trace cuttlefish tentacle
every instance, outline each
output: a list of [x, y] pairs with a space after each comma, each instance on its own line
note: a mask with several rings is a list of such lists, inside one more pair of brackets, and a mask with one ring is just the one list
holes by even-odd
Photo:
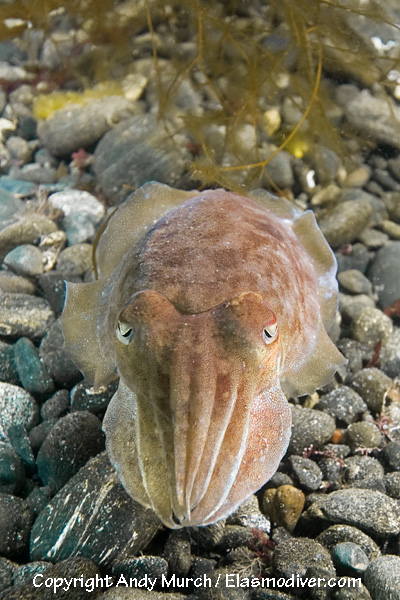
[[237, 506], [247, 492], [249, 480], [253, 482], [254, 491], [260, 488], [276, 471], [282, 456], [282, 449], [287, 447], [290, 437], [290, 431], [287, 427], [287, 423], [291, 421], [291, 412], [286, 399], [277, 382], [268, 391], [261, 394], [254, 400], [250, 417], [249, 432], [245, 451], [236, 477], [222, 506], [209, 518], [204, 520], [203, 524], [209, 524], [226, 517], [231, 513], [231, 506]]
[[[267, 323], [276, 322], [274, 314], [259, 294], [248, 292], [205, 313], [189, 316], [180, 314], [165, 297], [153, 291], [144, 291], [134, 295], [120, 315], [120, 332], [132, 332], [132, 341], [126, 346], [121, 339], [119, 363], [121, 375], [136, 391], [136, 439], [138, 462], [146, 492], [155, 511], [170, 525], [205, 522], [223, 505], [234, 483], [247, 450], [253, 402], [257, 395], [258, 380], [261, 368], [276, 374], [279, 370], [279, 338], [268, 348], [263, 340], [263, 331]], [[114, 423], [108, 420], [104, 423], [107, 439], [112, 439]], [[126, 486], [129, 478], [124, 465], [118, 464]], [[287, 439], [275, 440], [280, 456]], [[209, 365], [212, 355], [220, 357], [212, 362], [214, 370], [210, 370]], [[174, 340], [171, 332], [178, 331]]]

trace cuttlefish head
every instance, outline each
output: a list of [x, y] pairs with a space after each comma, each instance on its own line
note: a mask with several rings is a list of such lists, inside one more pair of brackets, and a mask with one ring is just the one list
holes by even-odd
[[290, 410], [279, 384], [281, 347], [279, 332], [275, 314], [265, 300], [257, 293], [245, 292], [205, 312], [197, 314], [183, 314], [164, 296], [152, 289], [135, 293], [120, 314], [115, 329], [116, 362], [121, 379], [120, 388], [110, 404], [103, 425], [106, 435], [109, 455], [125, 487], [131, 496], [143, 504], [152, 507], [166, 525], [174, 528], [189, 525], [205, 525], [224, 517], [256, 490], [274, 473], [287, 447], [291, 427]]

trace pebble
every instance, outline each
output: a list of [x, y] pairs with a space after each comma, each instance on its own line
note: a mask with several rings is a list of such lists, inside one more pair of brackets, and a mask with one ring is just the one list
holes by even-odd
[[311, 206], [321, 206], [335, 202], [338, 198], [341, 192], [341, 190], [335, 183], [331, 183], [323, 187], [319, 186], [315, 187], [315, 192], [312, 196], [311, 201]]
[[348, 488], [332, 492], [321, 497], [308, 508], [304, 516], [308, 519], [322, 520], [323, 523], [330, 522], [356, 526], [370, 535], [382, 538], [387, 538], [400, 532], [400, 513], [397, 501], [378, 491], [369, 489]]
[[371, 259], [371, 254], [365, 244], [357, 242], [349, 246], [349, 253], [344, 254], [337, 252], [336, 257], [338, 265], [338, 272], [340, 272], [352, 269], [356, 269], [365, 274]]
[[382, 169], [376, 168], [373, 172], [373, 180], [379, 183], [382, 188], [386, 190], [400, 190], [400, 185], [391, 175], [386, 168]]
[[313, 566], [320, 567], [327, 569], [331, 572], [331, 576], [335, 577], [335, 570], [329, 553], [324, 546], [314, 540], [306, 538], [296, 538], [280, 543], [276, 548], [273, 557], [273, 563], [274, 573], [276, 577], [290, 578], [291, 575], [304, 577], [308, 568]]
[[11, 159], [15, 159], [22, 164], [28, 163], [30, 161], [32, 153], [32, 149], [28, 143], [25, 139], [19, 136], [10, 136], [6, 141], [6, 147], [10, 154]]
[[107, 569], [120, 558], [137, 554], [146, 547], [158, 531], [161, 525], [152, 510], [143, 508], [132, 500], [123, 489], [114, 468], [110, 464], [107, 457], [105, 452], [89, 461], [62, 489], [44, 509], [36, 520], [32, 529], [30, 559], [59, 561], [65, 558], [79, 555], [93, 560], [99, 565]]
[[28, 548], [30, 531], [33, 523], [33, 514], [27, 503], [20, 498], [9, 494], [0, 493], [0, 513], [2, 517], [0, 520], [0, 555], [4, 557], [15, 559], [21, 558]]
[[116, 126], [102, 138], [95, 150], [95, 171], [102, 190], [109, 201], [113, 205], [119, 204], [134, 190], [146, 182], [153, 180], [173, 186], [179, 187], [179, 182], [190, 160], [184, 139], [178, 148], [178, 141], [172, 141], [166, 134], [165, 128], [159, 126], [158, 119], [153, 115], [147, 114], [142, 116], [133, 117]]
[[[231, 586], [227, 584], [227, 576], [232, 575], [232, 565], [227, 566], [218, 566], [213, 573], [211, 579], [211, 587], [206, 593], [205, 597], [210, 600], [249, 600], [252, 596], [251, 592], [249, 588], [242, 588], [235, 586]], [[246, 563], [245, 569], [249, 561], [248, 554], [245, 559]], [[201, 598], [200, 594], [201, 590], [197, 590], [198, 597]], [[243, 575], [245, 576], [250, 574], [249, 570]], [[190, 598], [197, 597], [193, 594]], [[164, 600], [161, 596], [158, 600]], [[145, 600], [143, 597], [139, 600]]]
[[[381, 197], [388, 211], [390, 217], [395, 223], [400, 223], [400, 192], [390, 192], [385, 194]], [[389, 159], [389, 167], [392, 164]]]
[[61, 323], [60, 319], [56, 319], [52, 324], [43, 338], [39, 348], [39, 354], [55, 383], [62, 387], [71, 387], [81, 380], [82, 376], [70, 357], [64, 343]]
[[293, 474], [294, 480], [300, 487], [306, 491], [315, 491], [321, 486], [322, 480], [322, 474], [321, 470], [315, 462], [308, 458], [297, 456], [289, 456], [289, 462]]
[[345, 542], [351, 542], [356, 544], [363, 550], [369, 561], [373, 561], [380, 556], [381, 552], [375, 541], [361, 530], [353, 526], [342, 524], [337, 524], [329, 527], [317, 536], [317, 541], [326, 547], [330, 552], [338, 544]]
[[184, 529], [174, 530], [170, 531], [164, 550], [164, 555], [167, 560], [171, 572], [176, 574], [179, 577], [184, 577], [187, 575], [192, 563], [190, 537], [189, 533]]
[[12, 586], [13, 578], [13, 574], [15, 567], [15, 563], [5, 558], [0, 557], [0, 593]]
[[105, 215], [105, 209], [104, 205], [100, 203], [96, 197], [85, 191], [70, 189], [50, 195], [48, 199], [49, 204], [55, 208], [62, 210], [64, 214], [63, 223], [63, 227], [66, 231], [68, 242], [70, 246], [85, 242], [96, 234], [96, 227]]
[[50, 167], [57, 168], [59, 164], [59, 160], [51, 154], [47, 148], [42, 147], [38, 149], [35, 153], [34, 158], [34, 162], [42, 166], [46, 167]]
[[[37, 189], [37, 186], [29, 182], [12, 178], [8, 175], [0, 175], [0, 193], [4, 190], [11, 193], [13, 197], [22, 198], [29, 197], [33, 195]], [[18, 201], [17, 206], [22, 208], [24, 205]]]
[[54, 390], [54, 383], [50, 375], [46, 366], [40, 358], [37, 350], [33, 343], [27, 338], [22, 337], [18, 340], [14, 346], [14, 353], [18, 375], [21, 382], [25, 390], [35, 395], [43, 396], [47, 394], [51, 394]]
[[289, 452], [295, 454], [301, 454], [307, 448], [311, 446], [317, 448], [330, 440], [336, 427], [334, 419], [329, 415], [323, 412], [314, 409], [304, 408], [297, 406], [291, 406], [292, 412], [292, 436], [289, 445]]
[[28, 217], [23, 217], [16, 223], [11, 224], [0, 231], [0, 260], [3, 260], [4, 256], [15, 247], [24, 244], [34, 244], [39, 242], [41, 236], [51, 233], [57, 230], [55, 223], [47, 217], [39, 214], [33, 214]]
[[266, 484], [267, 487], [277, 488], [283, 485], [293, 485], [293, 481], [291, 477], [286, 473], [282, 473], [281, 471], [277, 471], [269, 480]]
[[65, 298], [65, 286], [63, 274], [55, 270], [52, 270], [39, 276], [38, 281], [40, 287], [44, 295], [55, 315], [58, 317], [61, 313], [63, 309]]
[[318, 144], [314, 144], [309, 156], [312, 165], [315, 170], [317, 180], [321, 185], [326, 185], [332, 182], [336, 179], [341, 164], [341, 160], [336, 152], [324, 145]]
[[293, 532], [297, 524], [303, 510], [305, 502], [305, 495], [301, 490], [291, 485], [281, 485], [276, 489], [271, 487], [265, 491], [262, 498], [262, 510], [268, 516], [277, 524], [283, 526], [289, 533]]
[[385, 395], [392, 385], [393, 383], [391, 379], [380, 370], [374, 367], [364, 369], [355, 375], [352, 380], [351, 383], [352, 388], [363, 398], [370, 410], [376, 413], [380, 413], [383, 407]]
[[9, 440], [13, 448], [20, 459], [27, 473], [31, 475], [33, 473], [35, 466], [35, 460], [32, 451], [28, 434], [26, 429], [23, 425], [17, 424], [13, 424], [8, 430], [8, 434]]
[[392, 360], [390, 360], [386, 362], [381, 365], [381, 370], [389, 377], [393, 379], [400, 377], [400, 358], [398, 357], [397, 357]]
[[342, 542], [333, 547], [331, 554], [332, 559], [336, 567], [339, 568], [339, 572], [343, 572], [345, 574], [350, 572], [353, 576], [363, 573], [368, 566], [369, 560], [367, 556], [360, 546], [353, 542]]
[[398, 155], [394, 158], [392, 158], [388, 159], [388, 169], [391, 174], [399, 181], [400, 181], [400, 156]]
[[[382, 427], [386, 433], [390, 440], [400, 442], [400, 405], [398, 401], [393, 401], [386, 407], [382, 415], [383, 420]], [[398, 395], [398, 391], [393, 388], [391, 393]]]
[[[349, 371], [353, 373], [356, 373], [362, 369], [365, 362], [366, 363], [372, 359], [374, 353], [372, 349], [365, 345], [355, 340], [348, 338], [341, 338], [337, 344], [338, 348], [348, 361], [346, 366]], [[344, 394], [347, 394], [346, 389], [346, 385]], [[350, 404], [352, 402], [349, 397]]]
[[341, 293], [339, 293], [339, 310], [343, 317], [344, 322], [349, 321], [353, 322], [358, 318], [362, 311], [368, 308], [374, 308], [375, 306], [373, 299], [365, 295], [357, 295], [353, 296]]
[[95, 414], [104, 411], [107, 407], [118, 386], [118, 379], [116, 379], [105, 386], [100, 386], [99, 388], [95, 388], [86, 382], [84, 381], [77, 384], [71, 389], [70, 398], [71, 410], [81, 411], [86, 410]]
[[341, 286], [346, 290], [354, 294], [361, 294], [372, 295], [372, 284], [361, 272], [356, 269], [351, 269], [349, 270], [340, 272], [338, 275], [338, 280]]
[[385, 447], [382, 451], [382, 456], [385, 462], [391, 470], [396, 471], [400, 471], [400, 442], [394, 441], [390, 441]]
[[105, 215], [105, 207], [96, 197], [85, 191], [72, 189], [68, 189], [63, 191], [52, 194], [48, 197], [48, 202], [53, 208], [61, 210], [65, 216], [75, 215], [79, 213], [87, 213], [91, 217], [93, 224], [97, 225]]
[[359, 241], [365, 245], [369, 249], [374, 250], [383, 246], [388, 242], [389, 238], [388, 234], [378, 230], [371, 228], [366, 228], [359, 236]]
[[45, 439], [51, 430], [53, 426], [57, 423], [57, 419], [49, 419], [38, 424], [29, 431], [29, 440], [33, 451], [36, 455]]
[[344, 473], [346, 482], [356, 487], [354, 484], [368, 477], [373, 477], [382, 478], [384, 474], [384, 469], [378, 460], [369, 456], [358, 455], [347, 457], [345, 460], [346, 469]]
[[0, 185], [0, 229], [11, 223], [15, 214], [24, 207], [23, 206], [22, 202], [9, 192]]
[[41, 406], [40, 413], [43, 420], [59, 418], [64, 415], [68, 411], [69, 405], [69, 394], [67, 389], [61, 389], [56, 391], [54, 395], [52, 396]]
[[318, 465], [321, 470], [323, 478], [326, 481], [330, 491], [336, 490], [341, 488], [343, 484], [343, 467], [342, 462], [339, 458], [335, 458], [328, 456], [324, 456], [319, 460]]
[[0, 442], [0, 493], [7, 494], [17, 494], [20, 492], [25, 480], [25, 474], [24, 469], [19, 458], [13, 449], [13, 448], [2, 442]]
[[0, 310], [0, 335], [8, 337], [20, 337], [25, 336], [34, 339], [42, 338], [54, 320], [54, 315], [48, 303], [45, 299], [25, 294], [3, 292], [1, 295]]
[[[73, 600], [86, 600], [92, 595], [88, 593], [86, 586], [75, 585], [71, 595], [71, 590], [63, 593], [59, 588], [56, 595], [52, 586], [43, 586], [39, 588], [35, 588], [32, 583], [32, 576], [27, 581], [12, 587], [1, 595], [1, 600], [40, 600], [54, 600], [55, 597], [62, 599], [73, 598]], [[99, 569], [92, 561], [84, 558], [77, 557], [61, 561], [58, 564], [49, 566], [44, 573], [44, 577], [38, 581], [44, 584], [47, 579], [51, 582], [65, 580], [69, 581], [75, 577], [78, 581], [81, 576], [84, 581], [101, 576]]]
[[400, 263], [400, 241], [392, 241], [378, 251], [369, 269], [368, 275], [373, 285], [375, 290], [378, 294], [380, 306], [384, 309], [391, 305], [400, 298], [400, 278], [392, 275], [398, 271], [398, 266]]
[[384, 480], [385, 484], [386, 492], [390, 497], [400, 500], [400, 471], [396, 471], [398, 472], [389, 473], [385, 475]]
[[382, 345], [380, 355], [380, 360], [384, 365], [390, 361], [395, 361], [400, 358], [400, 327], [394, 327], [391, 335], [386, 339]]
[[252, 495], [235, 510], [227, 519], [226, 523], [230, 525], [239, 525], [243, 527], [247, 527], [253, 529], [257, 529], [269, 533], [271, 528], [271, 525], [268, 519], [264, 516], [260, 510], [258, 500], [256, 496]]
[[281, 151], [266, 165], [262, 180], [267, 187], [270, 183], [271, 179], [280, 189], [291, 189], [294, 184], [294, 178], [291, 155], [287, 152]]
[[67, 241], [67, 237], [63, 230], [59, 230], [43, 237], [39, 245], [39, 249], [42, 253], [43, 267], [44, 271], [48, 271], [53, 268], [58, 258], [58, 255], [65, 245]]
[[359, 394], [357, 394], [354, 390], [347, 386], [343, 385], [320, 397], [317, 405], [319, 409], [327, 413], [333, 417], [347, 424], [355, 422], [363, 412], [367, 411], [367, 406]]
[[27, 81], [33, 78], [33, 74], [27, 73], [22, 67], [10, 64], [2, 59], [0, 62], [0, 79], [5, 81], [12, 82], [16, 82]]
[[35, 518], [36, 518], [48, 503], [50, 499], [50, 493], [48, 489], [43, 487], [38, 487], [36, 485], [26, 498], [26, 500], [34, 514]]
[[125, 123], [127, 118], [137, 111], [138, 106], [121, 96], [106, 96], [100, 99], [96, 99], [85, 105], [72, 105], [67, 108], [56, 111], [53, 116], [39, 123], [38, 130], [38, 136], [41, 143], [56, 157], [69, 157], [72, 152], [91, 147], [95, 143], [109, 130], [116, 124], [121, 122]]
[[21, 565], [15, 568], [13, 574], [13, 585], [16, 586], [28, 581], [32, 583], [33, 576], [38, 573], [43, 573], [52, 566], [51, 563], [43, 561], [36, 561], [25, 565]]
[[14, 355], [14, 349], [13, 345], [5, 343], [0, 341], [0, 381], [8, 382], [15, 385], [19, 383], [18, 375]]
[[369, 223], [372, 216], [372, 211], [370, 203], [366, 200], [363, 199], [343, 202], [331, 209], [322, 217], [317, 221], [320, 227], [329, 244], [334, 248], [338, 248], [354, 241], [362, 231]]
[[388, 96], [382, 97], [374, 97], [367, 88], [354, 94], [343, 103], [339, 100], [344, 97], [342, 94], [344, 86], [340, 86], [338, 90], [337, 98], [342, 106], [347, 120], [352, 128], [362, 135], [366, 139], [381, 144], [385, 144], [400, 149], [400, 140], [394, 139], [393, 132], [393, 122], [400, 120], [400, 109]]
[[216, 564], [217, 564], [215, 560], [208, 558], [199, 557], [195, 556], [192, 561], [192, 566], [189, 573], [189, 576], [195, 578], [199, 577], [203, 578], [205, 576], [211, 576], [215, 568]]
[[35, 400], [30, 394], [20, 387], [7, 383], [0, 382], [0, 439], [4, 440], [8, 440], [8, 430], [12, 425], [19, 424], [25, 427], [28, 431], [37, 423], [39, 415], [39, 409]]
[[78, 213], [63, 218], [63, 226], [66, 232], [68, 243], [71, 245], [87, 242], [93, 240], [96, 234], [96, 228], [93, 223], [91, 217], [86, 213]]
[[332, 597], [332, 600], [372, 600], [371, 596], [367, 589], [361, 581], [357, 581], [355, 588], [353, 583], [354, 577], [350, 578], [349, 586], [346, 588], [339, 589], [335, 591]]
[[0, 290], [10, 293], [20, 293], [34, 295], [36, 292], [36, 287], [34, 283], [29, 279], [15, 274], [11, 272], [5, 271], [0, 271]]
[[371, 594], [373, 600], [400, 600], [400, 557], [393, 555], [386, 555], [378, 558], [369, 565], [365, 572], [364, 581], [365, 585]]
[[215, 545], [214, 550], [225, 554], [235, 548], [251, 545], [254, 541], [254, 535], [249, 527], [248, 528], [236, 525], [226, 525], [223, 530], [223, 534], [217, 544]]
[[383, 220], [381, 224], [380, 225], [384, 234], [387, 234], [387, 236], [394, 240], [400, 240], [400, 224], [394, 222], [389, 220]]
[[[345, 474], [348, 478], [350, 480], [353, 475], [355, 480], [352, 482], [347, 480], [347, 477], [345, 483], [350, 487], [361, 489], [362, 488], [373, 490], [386, 494], [387, 492], [385, 479], [383, 475], [376, 475], [374, 472], [374, 468], [370, 469], [370, 474], [368, 474], [363, 478], [361, 478], [362, 472], [357, 472], [357, 467], [356, 464], [354, 469], [351, 467], [347, 470]], [[358, 456], [353, 458], [359, 458]]]
[[369, 166], [365, 164], [355, 169], [349, 173], [345, 181], [345, 185], [348, 187], [352, 187], [361, 188], [365, 186], [368, 182], [371, 175], [371, 171]]
[[104, 435], [101, 429], [101, 423], [97, 417], [86, 411], [73, 413], [59, 419], [45, 439], [39, 450], [36, 461], [39, 476], [43, 484], [50, 487], [53, 492], [60, 490], [70, 479], [91, 457], [95, 456], [104, 449]]
[[60, 254], [56, 264], [56, 269], [60, 271], [66, 279], [70, 276], [82, 275], [92, 268], [92, 244], [80, 243], [66, 248], [60, 252]]
[[351, 332], [353, 338], [373, 348], [377, 343], [388, 339], [393, 329], [393, 321], [379, 309], [372, 307], [367, 307], [357, 315], [355, 313], [351, 325]]
[[373, 424], [366, 421], [363, 421], [355, 423], [349, 425], [345, 432], [344, 440], [350, 447], [352, 451], [354, 451], [360, 448], [374, 448], [381, 447], [383, 440], [383, 436], [376, 425]]
[[[9, 153], [6, 147], [5, 146], [1, 141], [3, 137], [4, 126], [4, 120], [0, 118], [0, 168], [1, 172], [5, 172], [10, 168], [11, 158]], [[6, 122], [9, 123], [9, 121]], [[8, 129], [7, 126], [6, 129]]]
[[[164, 592], [153, 591], [141, 589], [130, 589], [123, 587], [111, 587], [96, 599], [98, 600], [166, 600], [166, 595]], [[188, 596], [179, 593], [169, 592], [167, 598], [167, 600], [188, 600]], [[234, 600], [232, 599], [227, 599], [228, 600]]]
[[22, 168], [16, 167], [12, 167], [9, 173], [11, 177], [40, 185], [56, 183], [58, 177], [56, 169], [49, 167], [44, 167], [36, 163], [29, 163], [22, 166]]
[[163, 557], [147, 555], [136, 557], [126, 557], [115, 563], [112, 568], [112, 573], [118, 581], [119, 575], [123, 575], [126, 579], [133, 578], [141, 579], [146, 576], [152, 579], [156, 579], [158, 583], [161, 582], [162, 578], [168, 576], [169, 568], [167, 560]]
[[[9, 169], [11, 160], [10, 154], [4, 144], [0, 141], [0, 169], [1, 171], [5, 172]], [[2, 135], [2, 126], [1, 128], [2, 122], [2, 118], [0, 121], [0, 139], [1, 141]]]
[[214, 548], [222, 538], [224, 534], [226, 524], [224, 519], [208, 526], [197, 528], [199, 527], [190, 528], [190, 532], [196, 544], [203, 549], [210, 550]]

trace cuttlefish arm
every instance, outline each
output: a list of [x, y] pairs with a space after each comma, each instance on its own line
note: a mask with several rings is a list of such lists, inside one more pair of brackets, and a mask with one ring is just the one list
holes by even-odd
[[141, 503], [152, 507], [167, 526], [176, 527], [212, 522], [230, 512], [253, 492], [257, 490], [276, 469], [286, 449], [289, 438], [291, 422], [288, 404], [279, 386], [280, 344], [275, 315], [259, 294], [247, 292], [204, 313], [190, 315], [180, 314], [167, 299], [155, 291], [148, 290], [134, 294], [120, 315], [117, 351], [117, 360], [121, 377], [121, 387], [110, 403], [103, 425], [107, 438], [108, 453], [128, 492]]

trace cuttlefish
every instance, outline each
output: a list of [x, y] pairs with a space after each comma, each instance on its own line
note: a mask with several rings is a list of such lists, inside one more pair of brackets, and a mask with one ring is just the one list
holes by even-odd
[[241, 195], [224, 190], [182, 191], [152, 182], [135, 191], [112, 215], [100, 236], [95, 252], [96, 280], [81, 284], [69, 283], [62, 321], [66, 344], [73, 359], [90, 382], [100, 387], [119, 375], [119, 386], [109, 405], [103, 423], [108, 454], [126, 491], [139, 503], [154, 510], [165, 525], [171, 528], [210, 524], [230, 514], [273, 475], [288, 446], [291, 430], [291, 412], [285, 395], [308, 394], [327, 383], [344, 360], [327, 334], [337, 311], [336, 261], [310, 210], [301, 214], [289, 202], [262, 191]]

